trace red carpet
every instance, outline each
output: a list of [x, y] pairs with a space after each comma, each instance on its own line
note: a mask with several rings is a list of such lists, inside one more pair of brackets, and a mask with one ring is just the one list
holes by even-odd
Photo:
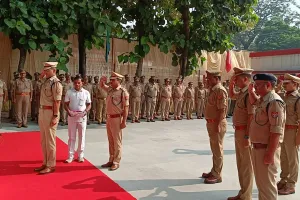
[[56, 172], [48, 175], [36, 175], [33, 169], [41, 165], [42, 157], [39, 132], [27, 132], [25, 133], [9, 133], [0, 135], [0, 200], [87, 200], [131, 200], [135, 199], [118, 185], [93, 165], [87, 161], [83, 163], [74, 162], [70, 164], [63, 163], [67, 155], [67, 145], [57, 138], [57, 163]]

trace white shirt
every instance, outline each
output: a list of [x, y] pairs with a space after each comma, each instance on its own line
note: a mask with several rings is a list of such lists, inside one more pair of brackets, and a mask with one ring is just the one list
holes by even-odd
[[86, 105], [87, 103], [91, 103], [91, 97], [89, 92], [83, 88], [79, 91], [77, 91], [73, 88], [69, 90], [68, 90], [65, 96], [65, 102], [70, 102], [69, 105], [69, 109], [72, 111], [83, 111], [86, 109]]

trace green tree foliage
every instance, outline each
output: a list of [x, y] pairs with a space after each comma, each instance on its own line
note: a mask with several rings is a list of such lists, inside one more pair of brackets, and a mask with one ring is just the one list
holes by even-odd
[[79, 71], [82, 75], [86, 75], [86, 49], [91, 49], [94, 47], [99, 49], [104, 47], [105, 39], [106, 34], [110, 33], [115, 26], [116, 28], [116, 23], [110, 20], [110, 13], [117, 13], [112, 11], [116, 9], [116, 5], [112, 1], [88, 0], [75, 0], [69, 2], [72, 6], [74, 12], [76, 16], [77, 23], [74, 25], [78, 28], [76, 32], [78, 36], [79, 54]]
[[199, 58], [202, 50], [213, 51], [219, 51], [222, 53], [226, 50], [232, 48], [233, 45], [230, 41], [230, 36], [235, 33], [245, 30], [248, 25], [256, 23], [258, 17], [254, 14], [253, 7], [257, 2], [256, 0], [244, 0], [238, 1], [230, 0], [214, 1], [206, 0], [208, 1], [185, 0], [186, 1], [175, 0], [174, 8], [179, 14], [172, 20], [167, 22], [164, 33], [160, 39], [160, 46], [161, 50], [166, 52], [166, 47], [170, 47], [170, 42], [173, 49], [173, 55], [172, 64], [175, 65], [180, 64], [180, 75], [185, 76], [192, 74], [199, 66], [200, 61], [204, 61], [203, 57], [199, 62]]
[[275, 17], [268, 21], [265, 25], [261, 32], [257, 37], [255, 41], [255, 49], [260, 51], [275, 50], [281, 49], [298, 48], [300, 47], [300, 28], [294, 25], [291, 25], [290, 21], [281, 19], [280, 17]]
[[233, 43], [234, 43], [236, 48], [240, 50], [257, 50], [257, 47], [255, 47], [255, 41], [262, 32], [264, 32], [264, 28], [269, 22], [272, 18], [277, 17], [290, 21], [295, 24], [299, 24], [300, 20], [299, 19], [299, 14], [294, 10], [292, 10], [291, 5], [297, 5], [295, 0], [259, 0], [257, 6], [255, 6], [255, 13], [258, 15], [259, 19], [258, 23], [256, 25], [252, 24], [248, 27], [246, 31], [236, 34], [233, 39]]
[[66, 69], [65, 65], [68, 61], [68, 57], [72, 54], [70, 50], [65, 42], [53, 32], [53, 27], [60, 29], [64, 26], [63, 21], [66, 19], [61, 19], [57, 21], [53, 21], [49, 16], [52, 10], [49, 7], [48, 1], [36, 0], [38, 1], [32, 1], [4, 0], [0, 9], [0, 18], [5, 20], [0, 20], [0, 31], [3, 32], [10, 37], [12, 43], [13, 49], [20, 49], [20, 57], [19, 62], [18, 69], [24, 68], [27, 53], [29, 53], [33, 50], [48, 50], [52, 53], [50, 57], [54, 58], [60, 61], [60, 66], [62, 69]]

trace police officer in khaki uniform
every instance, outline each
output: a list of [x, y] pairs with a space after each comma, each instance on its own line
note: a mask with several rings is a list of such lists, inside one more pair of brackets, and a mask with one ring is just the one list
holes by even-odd
[[40, 99], [39, 100], [40, 96], [41, 82], [39, 78], [40, 74], [41, 73], [35, 72], [34, 74], [35, 78], [36, 79], [32, 81], [33, 91], [33, 96], [31, 104], [31, 120], [34, 121], [38, 118], [38, 114]]
[[146, 85], [145, 80], [145, 76], [141, 76], [140, 80], [140, 84], [142, 89], [141, 104], [141, 109], [140, 113], [141, 117], [139, 118], [143, 119], [146, 119], [144, 116], [146, 109], [146, 100], [145, 96], [144, 91]]
[[170, 121], [169, 114], [170, 110], [170, 106], [172, 95], [172, 86], [170, 84], [170, 79], [168, 78], [165, 79], [165, 83], [161, 88], [160, 92], [161, 112], [161, 120], [164, 121]]
[[209, 87], [209, 93], [207, 101], [205, 108], [205, 116], [207, 123], [207, 130], [209, 135], [210, 141], [211, 150], [213, 155], [213, 167], [209, 173], [203, 173], [201, 177], [205, 178], [205, 183], [209, 184], [213, 184], [222, 182], [223, 155], [223, 141], [225, 133], [226, 133], [227, 125], [226, 117], [228, 96], [226, 89], [222, 86], [221, 81], [221, 71], [207, 71], [207, 76]]
[[8, 84], [9, 99], [11, 102], [9, 114], [11, 121], [13, 124], [16, 120], [16, 106], [14, 102], [14, 89], [15, 81], [19, 78], [19, 74], [18, 72], [14, 72], [13, 75], [14, 75], [14, 79], [10, 81], [9, 86]]
[[139, 78], [138, 77], [134, 77], [134, 83], [130, 85], [129, 89], [129, 93], [131, 105], [132, 121], [132, 123], [140, 123], [139, 117], [141, 101], [142, 91], [142, 86], [139, 82]]
[[31, 100], [32, 102], [33, 89], [32, 84], [30, 80], [25, 78], [26, 76], [26, 71], [21, 69], [20, 74], [20, 78], [15, 81], [14, 88], [14, 102], [16, 103], [17, 123], [17, 128], [25, 127], [26, 128], [28, 127], [27, 122], [28, 110]]
[[154, 116], [155, 114], [155, 118], [156, 120], [158, 115], [159, 117], [159, 113], [161, 106], [161, 102], [160, 93], [162, 85], [161, 86], [160, 79], [157, 79], [156, 82], [157, 85], [159, 90], [158, 93], [156, 105], [155, 112]]
[[95, 114], [96, 112], [96, 119], [98, 122], [98, 124], [102, 124], [101, 123], [105, 124], [106, 122], [106, 109], [107, 95], [108, 95], [106, 90], [102, 88], [101, 87], [99, 84], [95, 84], [94, 87], [94, 94], [95, 98], [94, 99], [96, 103], [95, 105], [96, 109]]
[[126, 126], [126, 120], [128, 115], [129, 99], [129, 95], [126, 89], [122, 87], [120, 83], [123, 77], [123, 76], [117, 73], [112, 72], [110, 79], [110, 87], [105, 84], [106, 78], [102, 76], [100, 84], [102, 88], [108, 92], [107, 103], [107, 133], [109, 144], [109, 162], [108, 162], [100, 167], [106, 168], [110, 168], [111, 171], [117, 170], [119, 168], [121, 159], [122, 149], [122, 131]]
[[[277, 200], [278, 193], [276, 185], [276, 177], [280, 159], [280, 144], [283, 140], [284, 129], [286, 116], [285, 113], [285, 104], [278, 94], [275, 93], [274, 88], [277, 80], [275, 76], [271, 74], [257, 74], [252, 78], [255, 82], [254, 89], [251, 83], [248, 89], [251, 104], [256, 103], [257, 108], [256, 108], [253, 119], [251, 122], [249, 131], [250, 139], [252, 146], [252, 160], [256, 183], [258, 190], [258, 196], [259, 200]], [[260, 97], [258, 99], [257, 93]]]
[[283, 98], [286, 104], [286, 121], [284, 135], [283, 143], [281, 145], [281, 153], [280, 157], [281, 163], [281, 170], [282, 170], [280, 175], [281, 179], [277, 186], [279, 195], [287, 195], [295, 193], [295, 186], [298, 180], [299, 164], [298, 149], [300, 145], [300, 95], [297, 90], [299, 86], [300, 82], [300, 78], [289, 74], [285, 74], [284, 77], [283, 86], [286, 92]]
[[92, 102], [91, 115], [90, 117], [91, 121], [95, 121], [96, 119], [97, 107], [98, 103], [97, 102], [96, 96], [98, 92], [97, 86], [98, 88], [99, 86], [99, 76], [95, 76], [94, 78], [93, 89], [93, 94], [92, 98], [93, 98]]
[[[65, 97], [65, 95], [69, 89], [73, 88], [73, 82], [72, 82], [70, 73], [65, 73], [65, 81], [61, 82], [63, 88], [62, 95], [62, 99], [66, 98]], [[63, 109], [64, 107], [64, 101], [61, 101], [61, 105], [62, 103], [60, 110], [60, 115], [62, 123], [63, 126], [67, 124], [67, 113], [65, 109]]]
[[[236, 100], [236, 105], [234, 110], [233, 119], [233, 123], [235, 131], [235, 140], [236, 158], [238, 174], [240, 186], [240, 190], [237, 196], [233, 197], [229, 197], [228, 200], [252, 200], [253, 177], [253, 173], [251, 155], [251, 150], [249, 136], [249, 129], [252, 118], [255, 111], [255, 105], [250, 104], [248, 90], [249, 85], [251, 81], [251, 77], [252, 69], [243, 69], [235, 67], [234, 70], [235, 74], [231, 79], [229, 87], [229, 98]], [[238, 93], [235, 92], [235, 88], [236, 86], [240, 89]]]
[[[93, 101], [93, 86], [90, 82], [89, 83], [90, 79], [86, 74], [83, 78], [83, 85], [82, 87], [90, 93], [91, 97], [91, 101]], [[87, 125], [90, 125], [90, 111], [88, 111], [87, 116]]]
[[150, 77], [148, 85], [147, 83], [145, 87], [144, 93], [146, 100], [146, 108], [147, 118], [147, 122], [155, 122], [154, 117], [155, 108], [156, 104], [156, 99], [158, 95], [158, 92], [159, 90], [154, 78], [151, 78]]
[[62, 99], [62, 92], [63, 90], [62, 85], [59, 80], [56, 76], [56, 70], [57, 62], [44, 62], [44, 69], [41, 74], [41, 78], [47, 78], [42, 81], [40, 103], [39, 118], [39, 124], [41, 135], [41, 143], [43, 155], [43, 165], [40, 167], [33, 170], [40, 173], [38, 174], [46, 174], [51, 173], [55, 171], [56, 161], [56, 130], [59, 122], [59, 118], [60, 102]]
[[195, 100], [197, 116], [198, 119], [202, 119], [204, 117], [202, 117], [204, 112], [204, 108], [205, 100], [207, 96], [207, 93], [202, 82], [201, 83], [199, 80], [198, 85], [195, 89]]
[[[0, 78], [0, 128], [2, 128], [1, 121], [1, 115], [3, 104], [7, 102], [7, 100], [8, 96], [6, 83], [2, 80]], [[0, 77], [2, 73], [0, 70]]]
[[179, 120], [183, 119], [181, 117], [183, 101], [183, 96], [185, 88], [184, 87], [180, 78], [178, 78], [176, 79], [176, 83], [173, 87], [172, 90], [172, 94], [174, 106], [174, 120]]
[[184, 95], [184, 97], [186, 105], [186, 112], [187, 120], [192, 120], [192, 115], [194, 108], [195, 91], [193, 87], [193, 83], [189, 81], [188, 86], [185, 90]]

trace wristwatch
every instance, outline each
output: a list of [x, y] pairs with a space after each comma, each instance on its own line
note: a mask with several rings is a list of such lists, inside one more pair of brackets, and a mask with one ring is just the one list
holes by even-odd
[[249, 135], [244, 135], [244, 139], [249, 139]]
[[52, 115], [55, 117], [58, 117], [57, 113], [56, 115]]

